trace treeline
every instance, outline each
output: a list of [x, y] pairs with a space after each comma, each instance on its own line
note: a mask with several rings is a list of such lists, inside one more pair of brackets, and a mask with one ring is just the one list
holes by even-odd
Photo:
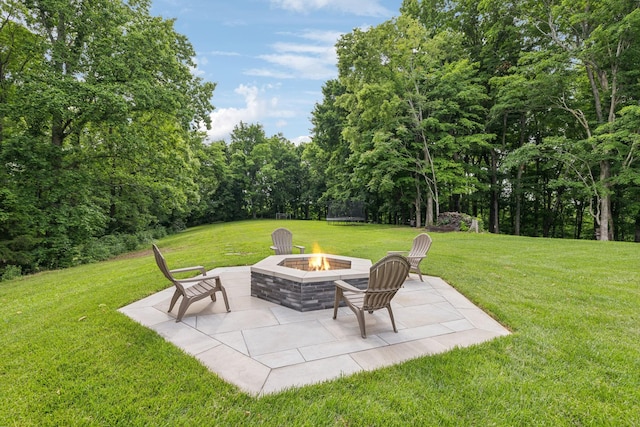
[[279, 135], [267, 136], [260, 124], [239, 124], [228, 142], [205, 142], [203, 130], [208, 124], [214, 85], [194, 76], [194, 49], [185, 37], [175, 32], [172, 21], [149, 15], [150, 1], [82, 0], [6, 0], [0, 6], [0, 276], [6, 277], [106, 258], [190, 225], [250, 218], [273, 218], [279, 212], [303, 219], [323, 219], [330, 200], [363, 202], [368, 221], [423, 225], [433, 224], [441, 212], [458, 211], [480, 218], [490, 232], [555, 237], [640, 240], [640, 168], [637, 155], [640, 142], [640, 14], [638, 1], [404, 1], [398, 17], [377, 27], [345, 34], [337, 44], [339, 77], [323, 84], [323, 99], [312, 112], [313, 142], [296, 146]]
[[490, 232], [535, 236], [629, 240], [640, 241], [640, 2], [628, 0], [518, 0], [514, 1], [492, 0], [404, 0], [399, 17], [369, 30], [355, 30], [337, 43], [339, 76], [324, 85], [324, 101], [314, 109], [315, 141], [321, 154], [328, 192], [334, 198], [349, 197], [364, 200], [376, 218], [413, 218], [418, 225], [432, 224], [442, 211], [464, 212], [481, 218]]
[[337, 44], [339, 76], [323, 85], [323, 99], [312, 112], [313, 141], [301, 147], [288, 147], [298, 160], [288, 178], [302, 186], [287, 189], [282, 200], [278, 188], [270, 185], [275, 177], [267, 159], [256, 169], [256, 163], [247, 163], [243, 208], [233, 211], [271, 216], [283, 209], [301, 218], [323, 217], [328, 202], [349, 200], [364, 203], [369, 221], [433, 226], [441, 212], [454, 211], [478, 217], [490, 232], [535, 236], [640, 241], [640, 1], [620, 0], [577, 1], [569, 0], [536, 1], [404, 0], [398, 17], [368, 30], [356, 30], [343, 36]]

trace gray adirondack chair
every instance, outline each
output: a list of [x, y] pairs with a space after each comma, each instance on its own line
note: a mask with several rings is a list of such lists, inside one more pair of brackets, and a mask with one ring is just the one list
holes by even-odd
[[421, 281], [424, 282], [420, 268], [420, 263], [427, 255], [432, 243], [431, 237], [427, 233], [422, 233], [414, 238], [410, 251], [389, 251], [388, 254], [398, 254], [405, 255], [411, 265], [410, 272], [417, 273]]
[[281, 255], [292, 254], [294, 247], [298, 249], [300, 254], [304, 254], [305, 246], [293, 245], [293, 241], [292, 234], [288, 229], [284, 228], [279, 228], [274, 230], [271, 235], [273, 244], [270, 248], [275, 251], [275, 255]]
[[397, 332], [391, 305], [391, 301], [403, 284], [411, 265], [406, 258], [398, 254], [392, 254], [384, 257], [371, 267], [367, 289], [361, 290], [342, 280], [335, 281], [335, 298], [333, 319], [336, 319], [339, 305], [342, 300], [355, 314], [358, 321], [362, 338], [366, 338], [365, 312], [371, 313], [376, 310], [387, 308], [390, 317], [394, 332]]
[[[181, 321], [188, 307], [194, 302], [209, 297], [214, 303], [216, 300], [215, 292], [221, 291], [227, 312], [231, 311], [230, 310], [226, 291], [222, 284], [219, 276], [208, 276], [203, 266], [197, 266], [174, 269], [169, 269], [164, 257], [156, 245], [154, 243], [153, 247], [156, 263], [163, 274], [169, 281], [173, 283], [176, 289], [172, 297], [168, 312], [171, 312], [178, 299], [182, 296], [182, 301], [179, 307], [176, 322]], [[199, 275], [193, 277], [182, 279], [177, 279], [173, 274], [190, 271], [200, 271]], [[193, 283], [193, 285], [186, 287], [189, 283]]]

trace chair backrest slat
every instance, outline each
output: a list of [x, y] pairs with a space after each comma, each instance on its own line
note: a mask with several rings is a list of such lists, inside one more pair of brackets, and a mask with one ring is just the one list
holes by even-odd
[[367, 290], [365, 291], [364, 304], [365, 309], [370, 309], [374, 310], [387, 306], [398, 291], [402, 286], [410, 269], [410, 265], [406, 258], [397, 254], [391, 254], [383, 258], [371, 267], [369, 281]]
[[274, 230], [272, 234], [272, 240], [276, 255], [282, 255], [291, 254], [293, 249], [293, 240], [292, 233], [288, 229], [284, 228], [279, 228]]
[[153, 249], [156, 262], [159, 268], [165, 277], [175, 285], [179, 289], [184, 292], [184, 286], [176, 280], [171, 273], [164, 257], [161, 253], [158, 247], [153, 243]]
[[432, 240], [428, 234], [422, 233], [415, 237], [413, 241], [412, 247], [409, 253], [408, 257], [416, 257], [425, 256], [431, 246]]
[[164, 257], [161, 253], [158, 247], [154, 244], [153, 245], [153, 249], [156, 262], [159, 268], [163, 274], [166, 278], [173, 282], [175, 280], [174, 279], [169, 270], [168, 266]]

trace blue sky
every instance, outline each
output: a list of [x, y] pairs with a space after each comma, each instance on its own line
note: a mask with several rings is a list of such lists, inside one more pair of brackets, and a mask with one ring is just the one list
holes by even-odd
[[308, 140], [311, 128], [310, 117], [315, 104], [322, 100], [321, 88], [325, 81], [337, 77], [335, 44], [339, 36], [358, 27], [363, 28], [377, 25], [399, 14], [401, 0], [152, 0], [151, 14], [176, 19], [175, 28], [189, 39], [196, 51], [197, 69], [193, 72], [205, 80], [218, 83], [212, 101], [215, 108], [212, 117], [212, 129], [208, 135], [211, 140], [227, 139], [234, 127], [241, 121], [248, 124], [261, 123], [268, 137], [280, 133], [293, 142]]

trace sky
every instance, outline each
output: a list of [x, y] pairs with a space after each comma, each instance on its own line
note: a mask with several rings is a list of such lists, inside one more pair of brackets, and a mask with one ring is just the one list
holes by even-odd
[[375, 26], [398, 15], [402, 0], [152, 0], [151, 15], [175, 20], [175, 29], [189, 39], [196, 52], [194, 74], [217, 85], [212, 100], [215, 109], [211, 115], [212, 129], [207, 133], [210, 141], [227, 140], [237, 123], [262, 124], [267, 138], [279, 133], [294, 143], [310, 140], [312, 125], [310, 120], [315, 104], [322, 101], [322, 87], [325, 82], [337, 77], [335, 43], [341, 35], [354, 29]]

